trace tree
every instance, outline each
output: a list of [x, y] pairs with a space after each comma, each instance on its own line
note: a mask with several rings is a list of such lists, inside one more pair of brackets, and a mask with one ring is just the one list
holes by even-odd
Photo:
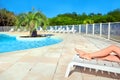
[[23, 27], [30, 31], [30, 36], [35, 37], [37, 36], [37, 31], [36, 30], [40, 25], [43, 29], [47, 29], [46, 28], [48, 24], [48, 20], [46, 16], [42, 13], [39, 11], [36, 12], [32, 11], [33, 12], [24, 13], [19, 15], [16, 22], [17, 28], [16, 29]]
[[14, 15], [15, 14], [5, 9], [0, 9], [0, 26], [13, 26], [15, 21], [16, 21], [16, 16]]
[[120, 9], [115, 9], [115, 10], [108, 12], [107, 16], [108, 15], [109, 15], [114, 18], [116, 22], [120, 21]]
[[112, 22], [116, 22], [120, 21], [120, 9], [116, 9], [112, 11], [107, 13], [108, 14], [104, 14], [104, 15], [100, 13], [95, 13], [85, 14], [87, 13], [78, 14], [75, 12], [69, 13], [59, 14], [55, 17], [49, 19], [50, 23], [50, 25], [72, 25], [76, 24], [74, 25], [80, 24], [84, 24], [89, 23], [87, 24], [97, 23], [101, 23]]

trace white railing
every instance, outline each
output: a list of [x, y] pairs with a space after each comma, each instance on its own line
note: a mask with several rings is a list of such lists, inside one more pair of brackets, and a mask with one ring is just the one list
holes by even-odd
[[[108, 23], [103, 23], [89, 24], [74, 25], [68, 25], [62, 26], [60, 27], [65, 29], [63, 30], [67, 30], [67, 27], [69, 27], [69, 29], [75, 28], [73, 29], [77, 32], [76, 33], [88, 35], [98, 36], [113, 40], [120, 42], [120, 22], [110, 22]], [[57, 29], [61, 26], [51, 26], [49, 27], [48, 28], [49, 31], [51, 27], [53, 28], [51, 29], [55, 30], [57, 27]]]
[[[98, 36], [113, 40], [120, 42], [120, 22], [111, 22], [107, 23], [103, 23], [89, 24], [74, 25], [70, 25], [58, 26], [49, 26], [47, 29], [47, 31], [52, 32], [68, 33], [76, 33], [83, 34], [87, 35]], [[12, 30], [10, 29], [14, 27], [4, 26], [6, 27], [0, 26], [0, 32], [4, 32]]]

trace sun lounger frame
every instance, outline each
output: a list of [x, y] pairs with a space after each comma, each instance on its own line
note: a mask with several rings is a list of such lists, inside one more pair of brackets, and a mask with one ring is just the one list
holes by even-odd
[[68, 77], [70, 73], [70, 69], [74, 66], [79, 66], [92, 69], [96, 69], [96, 72], [99, 70], [103, 71], [112, 72], [116, 74], [116, 73], [119, 74], [120, 74], [120, 63], [116, 62], [105, 61], [101, 60], [94, 59], [90, 60], [88, 60], [81, 58], [77, 55], [76, 54], [73, 58], [73, 59], [68, 65], [65, 75], [65, 77]]

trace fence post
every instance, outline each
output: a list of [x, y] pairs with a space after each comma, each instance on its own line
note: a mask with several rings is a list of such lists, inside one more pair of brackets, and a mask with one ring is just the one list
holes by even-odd
[[81, 25], [79, 25], [79, 32], [81, 35]]
[[110, 39], [110, 32], [111, 30], [110, 25], [110, 21], [108, 24], [108, 39]]
[[102, 23], [100, 23], [100, 38], [102, 35]]
[[86, 36], [88, 33], [88, 24], [86, 24]]
[[93, 27], [92, 30], [93, 28], [92, 33], [94, 36], [94, 27], [95, 27], [93, 23]]
[[60, 28], [61, 30], [63, 26], [61, 24]]
[[55, 30], [57, 30], [57, 26], [55, 26]]
[[66, 30], [68, 33], [69, 30], [68, 25], [66, 25]]
[[75, 29], [75, 25], [72, 26], [73, 30]]

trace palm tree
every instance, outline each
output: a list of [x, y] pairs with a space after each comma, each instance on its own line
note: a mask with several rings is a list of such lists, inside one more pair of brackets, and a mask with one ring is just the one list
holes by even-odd
[[90, 19], [85, 19], [83, 22], [83, 24], [93, 24], [94, 22], [94, 20]]
[[24, 13], [19, 15], [16, 22], [17, 26], [16, 30], [17, 29], [23, 27], [28, 30], [30, 31], [30, 36], [35, 37], [37, 36], [37, 32], [36, 29], [40, 26], [44, 29], [46, 29], [48, 23], [48, 19], [47, 18], [44, 14], [39, 11], [36, 12], [32, 11], [33, 12]]

